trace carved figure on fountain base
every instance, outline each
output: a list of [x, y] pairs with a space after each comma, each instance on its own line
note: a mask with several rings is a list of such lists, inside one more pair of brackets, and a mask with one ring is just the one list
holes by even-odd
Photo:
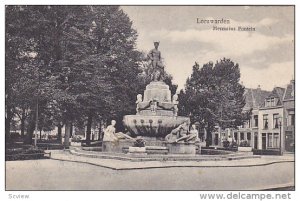
[[172, 143], [187, 142], [200, 142], [200, 140], [198, 136], [198, 132], [195, 125], [193, 124], [191, 129], [189, 132], [188, 126], [188, 122], [185, 122], [176, 128], [172, 130], [172, 132], [165, 137], [165, 140], [168, 142]]

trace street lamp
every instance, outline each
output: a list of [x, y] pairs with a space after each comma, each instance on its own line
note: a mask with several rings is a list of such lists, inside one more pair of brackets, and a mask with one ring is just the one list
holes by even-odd
[[279, 123], [279, 151], [281, 156], [282, 154], [282, 139], [281, 141], [282, 137], [282, 131], [281, 133], [282, 125], [282, 118], [281, 115], [278, 119]]
[[38, 102], [38, 98], [37, 97], [36, 108], [36, 115], [35, 130], [34, 147], [37, 148], [37, 143], [38, 129], [38, 117], [39, 119], [38, 114], [39, 113], [38, 110], [39, 106]]
[[39, 103], [40, 87], [40, 73], [38, 68], [37, 75], [38, 81], [37, 90], [36, 105], [36, 114], [35, 129], [34, 147], [37, 148], [37, 143], [38, 127], [38, 118], [39, 110], [38, 112], [39, 108]]

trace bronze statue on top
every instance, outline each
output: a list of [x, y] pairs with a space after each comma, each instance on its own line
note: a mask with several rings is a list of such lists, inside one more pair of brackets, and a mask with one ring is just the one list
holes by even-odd
[[153, 71], [152, 76], [152, 80], [155, 81], [160, 81], [162, 79], [164, 67], [161, 58], [161, 52], [158, 50], [159, 42], [154, 42], [154, 44], [155, 48], [150, 51], [147, 56], [148, 56], [148, 58], [151, 62], [151, 66]]

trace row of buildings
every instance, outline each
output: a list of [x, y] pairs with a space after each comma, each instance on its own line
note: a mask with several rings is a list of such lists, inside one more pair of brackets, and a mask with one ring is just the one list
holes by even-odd
[[243, 142], [247, 141], [246, 143], [254, 149], [266, 150], [267, 149], [278, 149], [281, 151], [294, 151], [295, 143], [295, 81], [291, 80], [289, 84], [284, 88], [280, 87], [276, 87], [271, 91], [262, 90], [259, 86], [257, 89], [246, 89], [245, 94], [246, 104], [244, 108], [244, 111], [252, 110], [251, 118], [242, 126], [237, 129], [227, 129], [223, 131], [214, 133], [212, 143], [219, 146], [221, 145], [222, 141], [230, 139], [235, 141], [239, 145]]

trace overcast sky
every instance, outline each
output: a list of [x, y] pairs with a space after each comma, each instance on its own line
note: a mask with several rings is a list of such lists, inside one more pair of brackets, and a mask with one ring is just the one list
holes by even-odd
[[[160, 41], [160, 49], [166, 65], [166, 71], [173, 75], [174, 82], [178, 84], [180, 89], [184, 87], [185, 82], [187, 78], [191, 73], [193, 64], [197, 61], [201, 66], [205, 63], [218, 60], [223, 57], [230, 58], [235, 62], [239, 64], [241, 71], [241, 80], [246, 87], [251, 88], [255, 88], [260, 84], [262, 89], [271, 90], [276, 86], [286, 86], [294, 76], [294, 7], [274, 7], [270, 6], [264, 7], [250, 6], [122, 6], [123, 10], [128, 14], [133, 23], [133, 25], [139, 34], [138, 39], [137, 48], [147, 52], [153, 48], [153, 41]], [[230, 20], [230, 24], [220, 24], [215, 26], [222, 27], [254, 27], [256, 31], [213, 31], [213, 25], [201, 24], [197, 23], [197, 18], [202, 19], [226, 19]]]

